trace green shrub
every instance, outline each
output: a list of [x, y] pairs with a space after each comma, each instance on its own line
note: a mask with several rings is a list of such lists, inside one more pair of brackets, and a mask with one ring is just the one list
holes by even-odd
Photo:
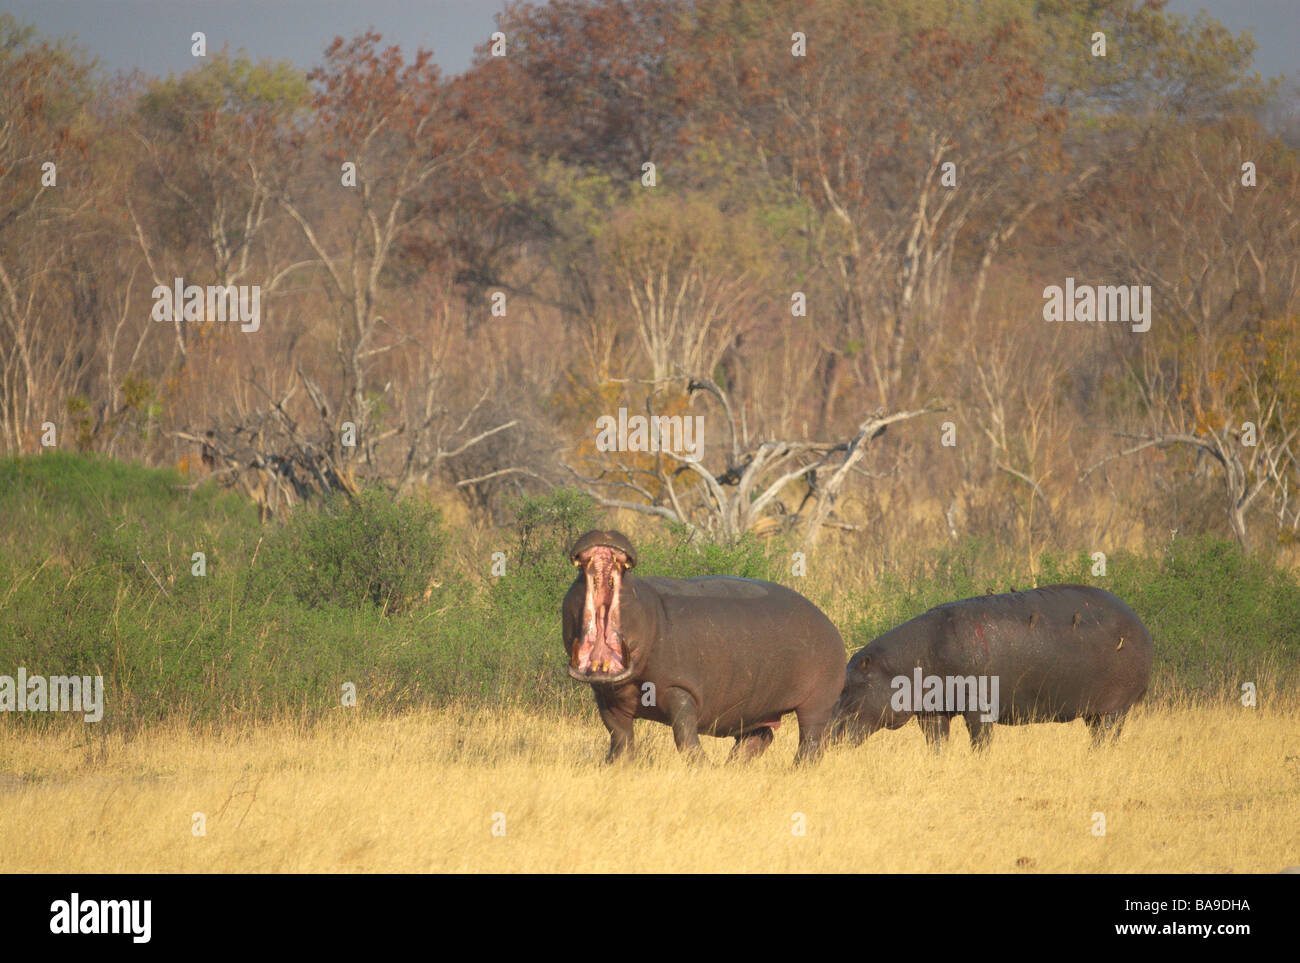
[[559, 558], [561, 564], [567, 564], [564, 556], [580, 535], [598, 526], [600, 513], [593, 498], [579, 490], [568, 488], [557, 488], [550, 492], [535, 496], [525, 496], [513, 506], [513, 527], [516, 544], [516, 563], [523, 568], [549, 567]]
[[514, 554], [507, 559], [506, 576], [492, 579], [492, 605], [504, 610], [540, 613], [558, 609], [559, 601], [575, 575], [567, 553], [582, 533], [601, 526], [599, 510], [591, 497], [574, 489], [559, 488], [545, 494], [521, 498], [513, 507], [514, 519], [511, 527], [514, 543]]
[[1300, 586], [1292, 574], [1244, 552], [1237, 543], [1209, 537], [1175, 540], [1159, 557], [1118, 553], [1108, 561], [1108, 578], [1092, 580], [1125, 599], [1150, 628], [1157, 647], [1157, 663], [1167, 675], [1184, 687], [1221, 694], [1235, 694], [1243, 681], [1259, 682], [1262, 677], [1295, 671], [1300, 665]]
[[685, 578], [709, 575], [723, 575], [779, 581], [778, 565], [765, 551], [763, 544], [756, 536], [746, 535], [732, 545], [717, 544], [698, 538], [692, 539], [685, 530], [676, 527], [665, 537], [648, 540], [637, 546], [639, 554], [636, 574], [644, 576], [659, 576]]
[[353, 497], [335, 496], [317, 505], [301, 506], [269, 540], [265, 550], [265, 570], [292, 596], [309, 607], [336, 606], [351, 608], [369, 604], [389, 615], [404, 612], [433, 588], [446, 545], [438, 511], [416, 499], [399, 499], [381, 490], [366, 490]]

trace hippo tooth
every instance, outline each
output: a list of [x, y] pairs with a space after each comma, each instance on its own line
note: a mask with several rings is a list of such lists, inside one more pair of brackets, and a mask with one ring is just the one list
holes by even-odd
[[1124, 637], [1120, 637], [1119, 643], [1116, 647], [1116, 651], [1121, 649], [1125, 641]]

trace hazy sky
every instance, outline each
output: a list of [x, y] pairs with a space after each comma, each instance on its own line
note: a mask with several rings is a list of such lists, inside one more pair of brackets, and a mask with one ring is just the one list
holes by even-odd
[[159, 74], [187, 69], [194, 64], [189, 51], [192, 32], [204, 31], [210, 52], [229, 44], [232, 52], [244, 47], [253, 58], [288, 59], [306, 68], [319, 63], [323, 50], [336, 35], [348, 37], [372, 25], [387, 41], [399, 43], [404, 49], [431, 48], [444, 72], [458, 72], [469, 66], [474, 46], [486, 40], [495, 28], [494, 15], [506, 6], [502, 0], [241, 0], [0, 0], [0, 8], [50, 34], [73, 34], [109, 68], [136, 68]]
[[[458, 72], [468, 67], [474, 46], [485, 40], [495, 27], [493, 15], [504, 7], [504, 0], [203, 0], [0, 0], [0, 8], [48, 34], [73, 35], [109, 68], [138, 68], [157, 74], [185, 70], [193, 64], [189, 51], [191, 33], [205, 31], [211, 51], [228, 43], [233, 51], [244, 47], [253, 58], [288, 59], [307, 68], [319, 61], [321, 52], [335, 35], [349, 36], [369, 26], [406, 48], [431, 47], [445, 72]], [[1189, 15], [1204, 9], [1235, 31], [1251, 29], [1258, 43], [1257, 66], [1263, 75], [1300, 73], [1300, 0], [1171, 0], [1168, 10]]]

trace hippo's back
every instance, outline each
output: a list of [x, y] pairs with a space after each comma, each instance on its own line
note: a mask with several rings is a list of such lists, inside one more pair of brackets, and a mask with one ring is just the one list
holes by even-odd
[[728, 576], [705, 576], [689, 578], [644, 577], [638, 580], [654, 590], [668, 620], [670, 633], [688, 635], [697, 642], [707, 640], [713, 643], [739, 642], [749, 651], [772, 648], [787, 649], [792, 646], [831, 659], [842, 674], [844, 658], [844, 646], [837, 629], [818, 607], [799, 593], [780, 584], [753, 579]]
[[980, 674], [998, 677], [1006, 722], [1028, 721], [1032, 718], [1066, 719], [1123, 712], [1144, 695], [1148, 685], [1155, 651], [1149, 631], [1128, 605], [1109, 592], [1092, 586], [1056, 585], [1018, 592], [971, 598], [936, 607], [925, 615], [937, 636], [932, 656], [938, 673]]

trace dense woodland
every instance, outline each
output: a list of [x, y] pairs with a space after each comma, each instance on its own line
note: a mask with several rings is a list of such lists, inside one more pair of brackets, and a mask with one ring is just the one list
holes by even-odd
[[[108, 76], [74, 46], [0, 15], [0, 454], [77, 449], [218, 478], [253, 497], [268, 518], [323, 493], [377, 486], [458, 506], [468, 520], [491, 526], [518, 496], [574, 486], [611, 505], [727, 543], [748, 532], [845, 543], [875, 553], [987, 535], [1032, 561], [1042, 552], [1161, 546], [1176, 534], [1215, 534], [1293, 561], [1300, 524], [1300, 164], [1296, 91], [1255, 73], [1251, 38], [1161, 12], [1162, 2], [1039, 0], [561, 0], [510, 6], [463, 75], [443, 76], [431, 54], [367, 32], [337, 39], [309, 72], [213, 46], [179, 77]], [[619, 412], [703, 418], [704, 457], [598, 450], [596, 422]], [[1075, 283], [1150, 287], [1150, 326], [1044, 320], [1045, 288]], [[155, 290], [184, 285], [256, 285], [261, 303], [257, 328], [198, 314], [158, 319]]]

